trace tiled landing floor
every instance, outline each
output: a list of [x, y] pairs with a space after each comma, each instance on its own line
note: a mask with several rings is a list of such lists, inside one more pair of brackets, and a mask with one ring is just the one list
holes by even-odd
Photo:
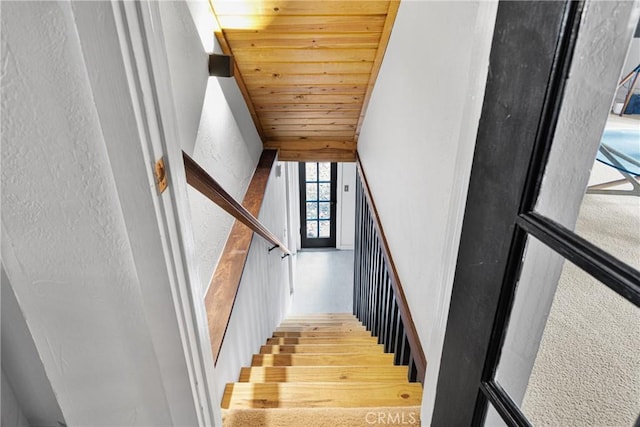
[[302, 250], [296, 254], [297, 259], [296, 276], [291, 310], [291, 314], [338, 312], [352, 312], [353, 272], [353, 251], [347, 250]]

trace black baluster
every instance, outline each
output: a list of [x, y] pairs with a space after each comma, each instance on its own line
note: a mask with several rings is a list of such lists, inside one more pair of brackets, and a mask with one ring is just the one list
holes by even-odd
[[402, 353], [401, 353], [403, 341], [404, 333], [404, 326], [402, 322], [401, 317], [399, 310], [396, 317], [396, 333], [394, 345], [394, 363], [397, 365], [401, 365], [402, 359], [401, 360]]
[[385, 352], [390, 353], [394, 352], [394, 348], [397, 331], [397, 326], [396, 319], [398, 308], [396, 301], [394, 296], [392, 294], [391, 311], [389, 322], [389, 338], [387, 341], [385, 348]]
[[409, 365], [408, 376], [409, 382], [416, 382], [417, 380], [417, 368], [413, 356], [410, 356]]

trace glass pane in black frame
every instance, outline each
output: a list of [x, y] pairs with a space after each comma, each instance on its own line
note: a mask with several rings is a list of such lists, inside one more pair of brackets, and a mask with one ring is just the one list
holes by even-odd
[[327, 182], [331, 180], [331, 163], [325, 162], [321, 162], [323, 163], [318, 163], [318, 167], [319, 171], [318, 178], [319, 181], [327, 181]]
[[529, 236], [525, 258], [517, 288], [511, 316], [496, 375], [496, 379], [533, 425], [632, 425], [640, 411], [640, 402], [636, 399], [640, 388], [640, 353], [633, 349], [640, 348], [640, 309], [533, 237]]
[[318, 184], [314, 183], [306, 183], [306, 200], [309, 201], [314, 201], [318, 200]]
[[306, 205], [306, 219], [317, 219], [318, 217], [318, 203], [316, 202], [307, 202]]
[[494, 407], [490, 403], [489, 405], [484, 425], [486, 427], [507, 427], [507, 424], [503, 420]]
[[306, 237], [309, 238], [317, 238], [318, 236], [318, 222], [314, 220], [310, 220], [312, 221], [307, 221], [307, 225], [306, 228], [307, 232]]
[[320, 221], [319, 222], [319, 237], [322, 238], [328, 238], [331, 236], [330, 231], [330, 221], [326, 220], [322, 220]]
[[319, 196], [318, 200], [323, 201], [331, 201], [331, 184], [329, 183], [320, 183], [319, 186], [318, 190], [319, 192]]
[[305, 177], [306, 181], [314, 182], [317, 181], [318, 176], [317, 171], [317, 163], [312, 162], [309, 162], [305, 163]]
[[330, 210], [331, 204], [328, 202], [320, 202], [319, 205], [319, 218], [322, 219], [330, 219], [331, 215], [330, 214]]

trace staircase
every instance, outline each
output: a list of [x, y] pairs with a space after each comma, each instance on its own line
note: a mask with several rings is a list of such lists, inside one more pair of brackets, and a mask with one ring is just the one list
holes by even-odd
[[224, 426], [281, 426], [304, 427], [327, 426], [420, 425], [419, 414], [422, 397], [422, 384], [408, 382], [407, 366], [394, 366], [393, 354], [384, 353], [384, 348], [352, 314], [333, 313], [287, 317], [261, 348], [260, 353], [253, 356], [251, 367], [242, 368], [238, 382], [226, 386], [222, 402]]

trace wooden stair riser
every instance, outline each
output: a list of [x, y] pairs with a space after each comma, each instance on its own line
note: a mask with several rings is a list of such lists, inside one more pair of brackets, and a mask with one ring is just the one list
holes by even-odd
[[[422, 396], [421, 384], [407, 382], [408, 368], [404, 366], [393, 366], [394, 355], [384, 353], [384, 346], [351, 314], [338, 314], [326, 316], [316, 315], [291, 317], [284, 321], [261, 348], [259, 354], [253, 356], [251, 367], [242, 368], [238, 382], [226, 386], [222, 403], [222, 410], [237, 413], [249, 411], [282, 411], [289, 408], [299, 411], [323, 411], [340, 408], [349, 411], [378, 408], [394, 408], [395, 413], [411, 410], [411, 419], [418, 419]], [[245, 418], [241, 425], [260, 424], [264, 418], [261, 413], [249, 421]], [[300, 425], [300, 418], [291, 418], [296, 421], [285, 422], [286, 426]], [[311, 415], [308, 420], [316, 419]]]
[[326, 327], [364, 327], [360, 322], [354, 321], [284, 321], [278, 326], [283, 327], [311, 327], [315, 326]]
[[377, 344], [313, 344], [309, 345], [303, 344], [299, 344], [295, 345], [266, 345], [261, 347], [260, 354], [279, 354], [322, 353], [384, 353], [384, 346]]
[[357, 319], [357, 317], [350, 313], [314, 313], [310, 314], [300, 314], [290, 315], [285, 318], [285, 320], [290, 319], [332, 319], [336, 318], [345, 319], [343, 318], [352, 319]]
[[287, 338], [280, 337], [278, 338], [268, 338], [266, 344], [269, 345], [286, 345], [309, 344], [378, 344], [378, 339], [370, 336], [363, 336], [359, 337], [342, 337], [338, 338], [334, 337], [309, 337]]
[[241, 368], [239, 382], [263, 383], [268, 382], [288, 382], [292, 383], [309, 382], [394, 382], [399, 383], [407, 381], [408, 371], [407, 366], [354, 366], [350, 367], [340, 366], [288, 366], [284, 367], [261, 367]]
[[254, 355], [252, 359], [252, 366], [388, 366], [393, 365], [393, 359], [394, 355], [385, 353], [377, 354], [355, 353], [346, 353], [334, 354], [327, 353], [323, 354], [264, 354]]
[[422, 390], [420, 384], [400, 383], [341, 383], [322, 382], [318, 383], [243, 383], [227, 384], [221, 406], [225, 409], [256, 408], [347, 407], [416, 406], [421, 404]]
[[280, 326], [276, 328], [275, 332], [366, 332], [366, 327], [357, 325], [345, 326], [325, 326], [311, 325], [309, 326]]
[[316, 337], [329, 338], [333, 337], [337, 338], [354, 337], [372, 337], [371, 332], [364, 330], [358, 331], [304, 331], [300, 332], [286, 331], [277, 331], [273, 333], [273, 338], [285, 337], [312, 337], [310, 338]]

